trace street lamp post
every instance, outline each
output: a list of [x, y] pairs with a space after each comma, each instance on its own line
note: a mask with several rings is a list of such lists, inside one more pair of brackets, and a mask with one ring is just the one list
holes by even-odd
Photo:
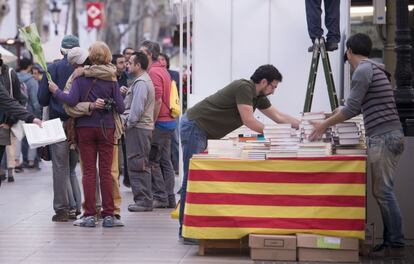
[[414, 136], [414, 90], [411, 84], [412, 77], [411, 62], [411, 49], [412, 51], [410, 30], [408, 25], [408, 0], [397, 0], [396, 19], [397, 17], [396, 45], [397, 60], [395, 74], [396, 83], [395, 98], [399, 114], [404, 130], [406, 136]]
[[55, 1], [53, 1], [53, 7], [50, 11], [52, 15], [52, 20], [55, 26], [55, 35], [58, 35], [58, 26], [60, 18], [60, 15], [61, 9], [57, 7], [57, 2]]

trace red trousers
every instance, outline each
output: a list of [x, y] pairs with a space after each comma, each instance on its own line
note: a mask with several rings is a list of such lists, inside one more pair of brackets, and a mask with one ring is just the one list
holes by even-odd
[[85, 211], [83, 216], [92, 216], [96, 215], [96, 198], [95, 194], [96, 188], [96, 173], [97, 153], [99, 158], [99, 175], [103, 210], [101, 211], [102, 217], [109, 216], [113, 216], [114, 212], [113, 187], [113, 182], [111, 174], [111, 170], [113, 155], [113, 139], [114, 129], [106, 129], [106, 139], [101, 128], [87, 127], [77, 128], [78, 143], [82, 164], [83, 176], [82, 181], [85, 201], [84, 206]]

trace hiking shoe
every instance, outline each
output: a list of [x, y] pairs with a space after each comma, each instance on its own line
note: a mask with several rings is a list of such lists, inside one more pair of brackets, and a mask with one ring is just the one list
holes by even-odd
[[8, 182], [14, 182], [15, 181], [13, 176], [9, 176], [8, 178]]
[[74, 227], [75, 226], [86, 227], [96, 227], [95, 219], [94, 216], [86, 216], [88, 217], [84, 217], [73, 222]]
[[107, 216], [105, 217], [104, 217], [103, 221], [102, 226], [105, 227], [109, 228], [114, 227], [114, 217], [112, 216]]
[[153, 200], [153, 208], [167, 208], [168, 206], [168, 202], [164, 202], [157, 200]]
[[69, 218], [68, 212], [66, 211], [58, 211], [60, 212], [56, 212], [56, 214], [52, 217], [52, 221], [55, 222], [67, 222]]
[[175, 195], [169, 195], [168, 198], [168, 204], [167, 208], [175, 208], [176, 206], [176, 200]]
[[326, 47], [326, 51], [333, 51], [338, 49], [338, 43], [330, 42], [326, 42], [325, 47]]
[[76, 220], [78, 215], [82, 214], [81, 213], [80, 211], [75, 209], [71, 209], [70, 211], [69, 209], [69, 219], [74, 219]]
[[148, 207], [134, 203], [135, 204], [130, 204], [128, 207], [128, 211], [133, 212], [140, 212], [153, 211], [153, 208], [152, 207]]

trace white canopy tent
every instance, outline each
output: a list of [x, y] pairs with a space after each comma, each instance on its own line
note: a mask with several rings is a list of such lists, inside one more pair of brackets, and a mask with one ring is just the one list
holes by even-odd
[[11, 63], [17, 60], [17, 56], [0, 45], [0, 51], [1, 57], [4, 63], [7, 64]]

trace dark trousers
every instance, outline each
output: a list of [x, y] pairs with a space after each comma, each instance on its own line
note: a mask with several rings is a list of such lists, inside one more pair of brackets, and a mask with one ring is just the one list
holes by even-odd
[[162, 202], [168, 202], [168, 194], [173, 193], [174, 185], [174, 170], [171, 161], [171, 137], [174, 131], [172, 130], [163, 130], [155, 128], [153, 132], [151, 146], [150, 157], [149, 155], [150, 161], [152, 178], [152, 182], [153, 198]]
[[125, 132], [125, 138], [126, 150], [128, 165], [128, 174], [130, 179], [130, 183], [133, 195], [133, 198], [136, 204], [147, 207], [152, 207], [153, 199], [152, 190], [151, 169], [149, 161], [149, 155], [151, 147], [152, 130], [148, 130], [139, 128], [128, 128]]
[[101, 213], [103, 217], [109, 216], [113, 216], [114, 212], [113, 187], [113, 182], [111, 172], [113, 153], [113, 141], [114, 128], [107, 129], [107, 135], [105, 138], [101, 128], [91, 128], [83, 127], [81, 128], [77, 128], [78, 142], [79, 149], [82, 162], [82, 169], [83, 175], [82, 179], [85, 201], [85, 209], [84, 216], [92, 216], [96, 215], [96, 198], [95, 194], [96, 186], [96, 169], [97, 155], [99, 155], [99, 177], [103, 209]]
[[[340, 0], [324, 0], [325, 20], [325, 25], [328, 30], [327, 38], [327, 42], [338, 43], [340, 42]], [[313, 42], [317, 38], [321, 38], [323, 35], [323, 30], [321, 24], [321, 17], [322, 13], [321, 4], [322, 0], [306, 0], [306, 15], [307, 19], [308, 31], [309, 35]]]

